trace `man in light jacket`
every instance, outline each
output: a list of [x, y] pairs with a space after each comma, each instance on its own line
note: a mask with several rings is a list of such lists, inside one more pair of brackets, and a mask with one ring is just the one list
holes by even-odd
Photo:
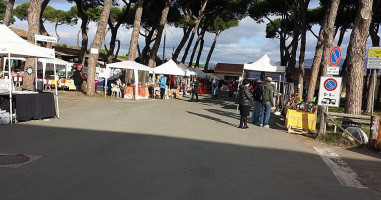
[[261, 126], [266, 127], [264, 128], [269, 128], [268, 122], [269, 122], [270, 117], [271, 109], [274, 105], [274, 86], [272, 83], [271, 85], [272, 79], [271, 77], [268, 77], [266, 80], [265, 84], [263, 85], [262, 92], [262, 109]]

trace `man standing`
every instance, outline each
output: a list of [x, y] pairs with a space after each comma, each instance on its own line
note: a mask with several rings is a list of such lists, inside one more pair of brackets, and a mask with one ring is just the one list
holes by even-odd
[[258, 80], [255, 85], [254, 91], [253, 93], [254, 107], [251, 120], [252, 123], [259, 126], [261, 122], [262, 108], [262, 96], [263, 92], [262, 90], [263, 86], [263, 82], [260, 80]]
[[74, 73], [73, 74], [72, 78], [74, 79], [74, 83], [76, 87], [76, 91], [79, 92], [81, 91], [81, 86], [83, 82], [82, 76], [81, 73], [78, 68], [76, 68]]
[[198, 98], [199, 86], [199, 82], [197, 78], [195, 77], [194, 79], [192, 91], [192, 96], [190, 101], [192, 102], [194, 97], [195, 95], [196, 97], [196, 102], [198, 102]]
[[164, 76], [165, 75], [161, 75], [159, 82], [160, 92], [160, 98], [163, 99], [164, 97], [165, 92], [166, 88], [166, 80]]
[[265, 84], [263, 85], [262, 92], [262, 109], [261, 126], [266, 127], [264, 128], [269, 128], [268, 122], [269, 122], [270, 117], [271, 109], [274, 105], [274, 85], [271, 84], [272, 80], [271, 76], [270, 78], [269, 76], [266, 80]]

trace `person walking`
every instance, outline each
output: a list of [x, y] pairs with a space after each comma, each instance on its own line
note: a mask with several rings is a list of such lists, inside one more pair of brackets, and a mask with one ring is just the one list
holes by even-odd
[[262, 96], [263, 90], [262, 92], [263, 82], [260, 80], [258, 80], [255, 85], [253, 93], [253, 97], [254, 103], [253, 101], [254, 106], [252, 114], [251, 122], [256, 125], [259, 126], [260, 126], [261, 121], [262, 109]]
[[266, 127], [264, 128], [269, 128], [268, 122], [269, 122], [270, 117], [271, 109], [274, 105], [274, 85], [271, 84], [272, 80], [271, 76], [270, 78], [269, 76], [266, 80], [265, 84], [263, 85], [262, 92], [262, 109], [261, 122], [261, 126]]
[[198, 98], [199, 86], [199, 82], [197, 78], [195, 77], [194, 79], [192, 91], [192, 95], [190, 100], [192, 103], [194, 96], [196, 96], [196, 102], [198, 102]]
[[160, 98], [163, 99], [164, 97], [165, 92], [166, 88], [166, 80], [164, 75], [161, 75], [160, 79], [159, 80], [160, 94]]
[[79, 92], [81, 91], [81, 86], [83, 82], [83, 79], [81, 73], [78, 68], [75, 68], [75, 70], [72, 77], [74, 79], [74, 83], [76, 87], [76, 91]]
[[250, 110], [252, 105], [253, 105], [253, 101], [252, 92], [251, 94], [249, 88], [250, 82], [246, 79], [244, 79], [242, 84], [239, 87], [239, 92], [238, 99], [240, 114], [240, 125], [237, 127], [245, 129], [248, 128], [247, 123], [247, 118], [250, 114]]

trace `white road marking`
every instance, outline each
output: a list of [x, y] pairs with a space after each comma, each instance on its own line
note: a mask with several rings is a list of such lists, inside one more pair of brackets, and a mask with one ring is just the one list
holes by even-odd
[[367, 188], [359, 182], [358, 177], [358, 175], [349, 167], [347, 163], [342, 160], [339, 155], [336, 154], [332, 149], [328, 148], [313, 147], [318, 153], [323, 160], [328, 166], [341, 184], [341, 185], [350, 187], [359, 188]]

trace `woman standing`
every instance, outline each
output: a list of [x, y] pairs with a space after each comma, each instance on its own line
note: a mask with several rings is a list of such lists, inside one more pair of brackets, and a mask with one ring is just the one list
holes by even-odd
[[238, 128], [242, 128], [244, 129], [248, 128], [247, 123], [247, 118], [250, 114], [250, 110], [253, 105], [253, 98], [252, 94], [249, 89], [250, 82], [246, 79], [244, 79], [242, 84], [239, 87], [239, 93], [238, 100], [240, 113], [241, 117], [240, 120], [240, 124]]

